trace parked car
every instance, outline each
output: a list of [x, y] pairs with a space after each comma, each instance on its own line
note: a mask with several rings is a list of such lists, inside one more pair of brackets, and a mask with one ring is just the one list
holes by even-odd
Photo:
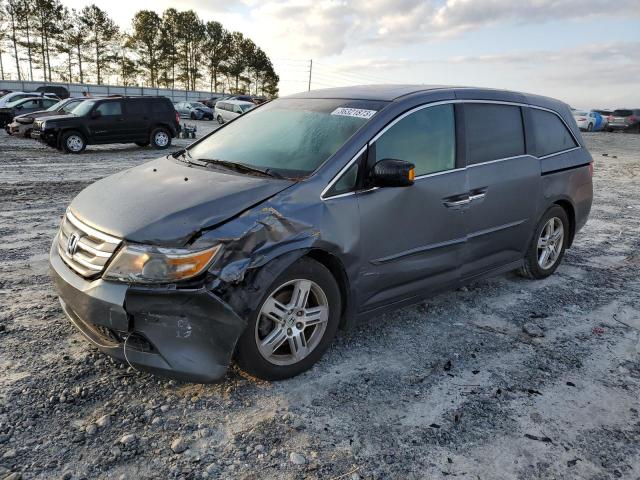
[[622, 131], [640, 133], [640, 109], [618, 109], [613, 111], [612, 115], [610, 116], [607, 128], [609, 132], [616, 131]]
[[235, 118], [241, 115], [247, 111], [255, 107], [255, 103], [239, 100], [225, 100], [217, 102], [215, 109], [215, 115], [219, 124], [222, 124]]
[[180, 119], [170, 100], [165, 97], [147, 97], [119, 97], [86, 99], [70, 114], [34, 120], [31, 136], [53, 147], [61, 149], [68, 153], [81, 153], [87, 145], [96, 144], [133, 143], [141, 146], [151, 145], [156, 148], [163, 149], [169, 147], [172, 139], [180, 132]]
[[60, 99], [66, 99], [70, 97], [69, 91], [66, 87], [58, 85], [46, 85], [37, 87], [35, 91], [39, 93], [49, 93], [53, 94]]
[[68, 319], [102, 351], [137, 368], [199, 382], [215, 381], [224, 375], [232, 358], [246, 371], [262, 379], [282, 379], [301, 373], [318, 361], [340, 328], [351, 328], [356, 321], [422, 301], [437, 291], [516, 269], [527, 278], [544, 279], [554, 272], [589, 215], [592, 201], [592, 159], [566, 104], [545, 97], [486, 89], [384, 85], [321, 90], [277, 99], [228, 124], [181, 151], [107, 177], [86, 188], [71, 202], [49, 252], [53, 281]]
[[41, 119], [46, 117], [69, 114], [86, 98], [81, 97], [79, 98], [71, 98], [59, 101], [47, 109], [24, 114], [14, 117], [13, 122], [6, 126], [8, 134], [17, 135], [21, 135], [26, 137], [30, 137], [33, 126], [33, 122], [37, 118]]
[[249, 102], [253, 103], [253, 97], [249, 95], [236, 95], [228, 97], [228, 100], [237, 100], [242, 101]]
[[230, 97], [231, 96], [227, 95], [222, 94], [217, 96], [212, 96], [206, 99], [200, 100], [200, 103], [202, 103], [211, 108], [215, 108], [215, 105], [218, 101], [226, 99]]
[[614, 113], [610, 110], [602, 110], [600, 109], [596, 110], [594, 109], [593, 111], [599, 114], [602, 118], [602, 123], [599, 128], [596, 125], [596, 130], [606, 130], [608, 125], [609, 117]]
[[37, 97], [58, 98], [53, 94], [44, 94], [33, 92], [10, 92], [2, 97], [0, 100], [0, 108], [5, 107], [8, 103], [23, 99], [29, 97]]
[[27, 97], [6, 103], [4, 107], [0, 108], [0, 128], [5, 128], [9, 134], [10, 132], [7, 127], [13, 120], [15, 116], [46, 109], [58, 103], [58, 100], [46, 97]]
[[202, 119], [213, 120], [214, 116], [213, 110], [204, 104], [199, 102], [179, 102], [174, 104], [176, 111], [184, 118], [189, 118], [193, 120], [198, 120]]
[[597, 120], [594, 112], [590, 112], [578, 110], [572, 111], [573, 117], [580, 130], [589, 132], [593, 131]]

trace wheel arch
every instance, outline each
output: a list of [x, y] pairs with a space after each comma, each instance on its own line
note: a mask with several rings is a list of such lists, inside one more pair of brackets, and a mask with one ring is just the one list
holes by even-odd
[[176, 137], [177, 131], [175, 127], [168, 124], [168, 123], [163, 122], [159, 122], [157, 123], [153, 123], [150, 128], [149, 131], [148, 135], [150, 136], [153, 132], [154, 130], [158, 128], [162, 128], [167, 129], [173, 139], [174, 138]]
[[340, 329], [348, 329], [351, 325], [350, 319], [353, 315], [348, 315], [349, 309], [351, 305], [350, 284], [348, 276], [341, 260], [336, 256], [325, 250], [314, 248], [307, 252], [304, 256], [315, 260], [327, 268], [335, 279], [340, 291], [342, 305], [341, 312]]
[[576, 224], [576, 219], [575, 208], [571, 202], [571, 201], [565, 198], [561, 198], [554, 201], [552, 205], [557, 205], [564, 209], [567, 214], [569, 221], [569, 237], [568, 241], [567, 248], [571, 246], [573, 242], [575, 236]]

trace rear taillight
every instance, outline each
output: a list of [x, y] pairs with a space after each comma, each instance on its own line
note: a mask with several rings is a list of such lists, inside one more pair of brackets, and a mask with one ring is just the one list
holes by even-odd
[[609, 115], [607, 118], [609, 123], [610, 122], [613, 120], [613, 117], [614, 119], [613, 115]]
[[637, 118], [636, 117], [632, 115], [633, 116], [628, 117], [628, 121], [631, 123], [632, 123], [636, 122]]
[[593, 177], [594, 173], [594, 163], [593, 161], [589, 163], [589, 171], [590, 177]]
[[178, 112], [176, 110], [175, 115], [176, 123], [179, 124], [180, 122], [180, 116]]
[[581, 121], [585, 121], [588, 119], [585, 117], [579, 117], [578, 120]]

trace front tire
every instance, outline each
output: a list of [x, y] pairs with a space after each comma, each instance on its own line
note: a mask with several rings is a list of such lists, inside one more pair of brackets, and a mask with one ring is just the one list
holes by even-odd
[[217, 118], [218, 123], [221, 125], [225, 122], [224, 121], [221, 115], [218, 115]]
[[153, 147], [157, 149], [164, 149], [168, 148], [171, 144], [171, 136], [169, 132], [166, 128], [160, 127], [154, 129], [151, 133], [150, 138], [150, 142]]
[[538, 224], [524, 260], [524, 265], [517, 271], [521, 276], [532, 279], [543, 279], [553, 274], [560, 264], [567, 246], [570, 232], [570, 226], [566, 211], [558, 205], [553, 205], [543, 215]]
[[258, 309], [252, 313], [245, 331], [239, 339], [236, 360], [239, 366], [248, 373], [264, 380], [280, 380], [295, 376], [307, 370], [321, 358], [333, 339], [338, 328], [341, 312], [341, 298], [338, 286], [333, 276], [326, 267], [313, 259], [303, 258], [293, 264], [275, 280], [264, 296]]
[[83, 135], [76, 131], [70, 131], [63, 134], [61, 144], [62, 148], [65, 153], [80, 154], [86, 147], [86, 141]]

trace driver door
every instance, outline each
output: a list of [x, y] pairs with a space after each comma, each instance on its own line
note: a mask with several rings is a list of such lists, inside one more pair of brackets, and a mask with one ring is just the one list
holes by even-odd
[[[97, 104], [90, 117], [89, 126], [93, 138], [96, 143], [107, 143], [111, 141], [116, 141], [120, 139], [124, 136], [127, 137], [125, 130], [122, 102], [110, 100]], [[97, 118], [94, 113], [98, 114]]]
[[360, 214], [362, 265], [358, 278], [360, 311], [366, 311], [404, 300], [457, 283], [460, 277], [461, 260], [466, 239], [462, 212], [466, 205], [466, 172], [464, 168], [457, 168], [455, 115], [453, 103], [418, 108], [396, 119], [369, 144], [368, 168], [382, 159], [390, 158], [408, 161], [415, 165], [415, 182], [412, 186], [375, 188], [357, 193]]

